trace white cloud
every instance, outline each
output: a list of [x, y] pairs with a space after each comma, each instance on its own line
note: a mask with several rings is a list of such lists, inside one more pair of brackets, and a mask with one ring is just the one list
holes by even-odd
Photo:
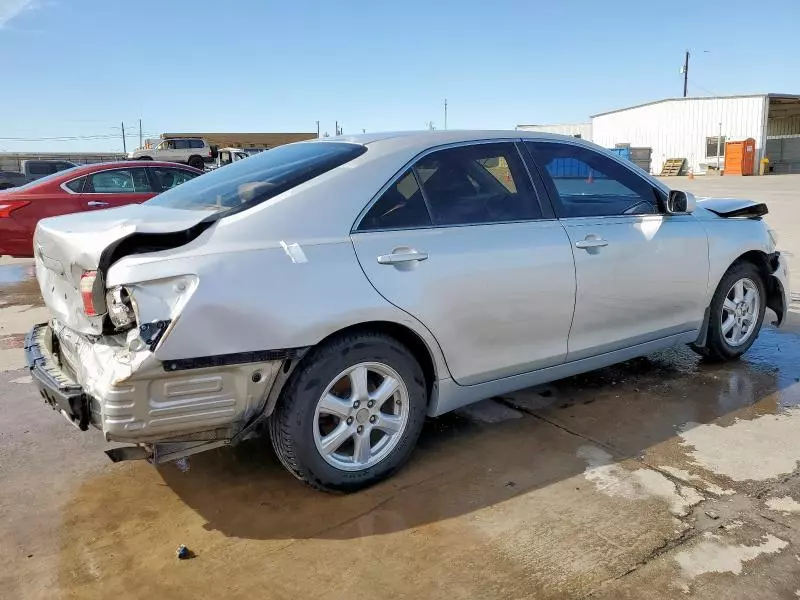
[[8, 22], [23, 12], [39, 8], [43, 4], [38, 0], [0, 0], [0, 29], [4, 28]]

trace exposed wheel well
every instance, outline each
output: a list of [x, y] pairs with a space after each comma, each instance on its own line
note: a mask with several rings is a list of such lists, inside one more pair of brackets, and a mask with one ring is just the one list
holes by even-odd
[[767, 307], [773, 310], [776, 314], [778, 318], [777, 324], [780, 324], [784, 317], [786, 308], [784, 302], [783, 290], [781, 288], [781, 284], [777, 277], [772, 276], [778, 267], [777, 261], [773, 265], [772, 261], [777, 258], [758, 250], [751, 250], [739, 256], [732, 264], [747, 262], [753, 264], [758, 270], [761, 275], [767, 294]]
[[404, 345], [410, 350], [422, 369], [426, 382], [426, 389], [429, 401], [432, 395], [433, 386], [436, 380], [436, 369], [432, 355], [425, 341], [416, 333], [408, 327], [393, 322], [381, 321], [373, 321], [353, 325], [338, 331], [328, 336], [318, 343], [322, 344], [339, 336], [356, 334], [361, 331], [381, 333], [395, 339]]

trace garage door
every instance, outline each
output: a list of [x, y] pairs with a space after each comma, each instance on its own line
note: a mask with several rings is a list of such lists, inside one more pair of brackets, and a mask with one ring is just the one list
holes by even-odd
[[768, 138], [766, 145], [766, 153], [770, 160], [773, 169], [773, 173], [800, 173], [800, 136], [794, 136], [792, 137]]

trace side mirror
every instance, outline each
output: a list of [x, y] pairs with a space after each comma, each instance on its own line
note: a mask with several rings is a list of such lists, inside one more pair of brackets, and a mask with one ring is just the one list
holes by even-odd
[[697, 204], [696, 199], [692, 193], [676, 190], [671, 190], [666, 205], [666, 210], [668, 214], [688, 214], [694, 212]]

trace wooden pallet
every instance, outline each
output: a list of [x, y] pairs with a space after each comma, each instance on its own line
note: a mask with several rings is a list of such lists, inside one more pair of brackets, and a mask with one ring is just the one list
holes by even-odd
[[666, 160], [662, 168], [661, 176], [676, 176], [680, 175], [684, 167], [686, 160], [685, 158], [671, 158]]

